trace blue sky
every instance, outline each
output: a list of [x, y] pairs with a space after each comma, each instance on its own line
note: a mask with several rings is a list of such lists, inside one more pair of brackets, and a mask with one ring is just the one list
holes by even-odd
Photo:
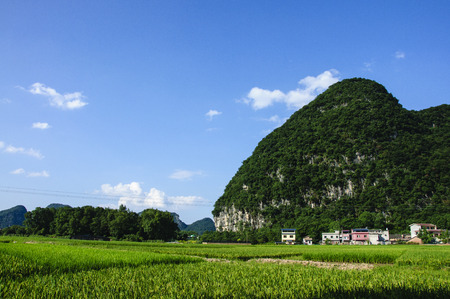
[[21, 204], [29, 210], [55, 202], [78, 206], [86, 205], [112, 207], [122, 204], [137, 212], [150, 207], [177, 212], [186, 223], [211, 216], [213, 205], [241, 164], [251, 153], [261, 139], [331, 84], [346, 78], [361, 77], [372, 79], [384, 85], [406, 109], [417, 110], [449, 103], [450, 83], [448, 72], [450, 68], [450, 1], [145, 1], [0, 1], [0, 211]]

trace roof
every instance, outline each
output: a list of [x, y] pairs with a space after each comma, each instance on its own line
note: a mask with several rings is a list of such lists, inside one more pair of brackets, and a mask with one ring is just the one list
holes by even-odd
[[408, 225], [410, 226], [417, 225], [422, 226], [426, 225], [427, 226], [436, 226], [434, 224], [428, 223], [415, 223]]
[[357, 229], [352, 229], [353, 232], [368, 232], [370, 231], [366, 228], [355, 228]]

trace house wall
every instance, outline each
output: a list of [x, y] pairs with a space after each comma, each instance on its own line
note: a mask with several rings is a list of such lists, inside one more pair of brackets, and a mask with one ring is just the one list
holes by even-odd
[[340, 232], [338, 231], [333, 232], [335, 233], [322, 233], [322, 241], [324, 244], [327, 240], [328, 239], [331, 243], [336, 244], [336, 243], [340, 243], [341, 239], [340, 236]]
[[416, 237], [421, 229], [425, 229], [429, 231], [438, 231], [437, 226], [433, 224], [425, 223], [414, 223], [410, 225], [411, 237], [412, 238]]
[[293, 229], [283, 229], [282, 228], [281, 233], [282, 242], [288, 243], [290, 244], [295, 242], [296, 238], [296, 231]]

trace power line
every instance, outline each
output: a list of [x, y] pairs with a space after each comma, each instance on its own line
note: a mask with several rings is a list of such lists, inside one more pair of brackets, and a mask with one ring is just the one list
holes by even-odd
[[[94, 194], [52, 190], [17, 187], [4, 186], [0, 186], [0, 192], [9, 193], [26, 194], [35, 196], [39, 195], [44, 196], [63, 197], [68, 198], [87, 199], [98, 200], [105, 200], [109, 201], [114, 200], [119, 200], [123, 198], [131, 199], [137, 203], [145, 203], [146, 201], [145, 197], [137, 195], [102, 195]], [[164, 200], [164, 205], [169, 205], [204, 206], [210, 206], [213, 204], [211, 202], [204, 200], [191, 203], [180, 200]]]

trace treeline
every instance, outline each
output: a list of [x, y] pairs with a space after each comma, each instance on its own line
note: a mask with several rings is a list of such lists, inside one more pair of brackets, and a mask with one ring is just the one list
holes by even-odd
[[271, 228], [251, 229], [247, 229], [240, 231], [235, 232], [231, 231], [207, 231], [202, 234], [200, 238], [202, 242], [221, 243], [243, 243], [260, 244], [276, 242], [281, 242], [280, 228]]
[[121, 205], [119, 209], [115, 209], [87, 206], [82, 207], [44, 208], [38, 208], [25, 214], [25, 220], [22, 226], [13, 226], [2, 230], [1, 234], [61, 236], [68, 237], [93, 238], [106, 238], [116, 240], [142, 241], [147, 240], [162, 240], [167, 241], [175, 239], [179, 236], [183, 238], [185, 234], [180, 234], [178, 227], [170, 213], [154, 209], [146, 209], [140, 214], [133, 212]]

